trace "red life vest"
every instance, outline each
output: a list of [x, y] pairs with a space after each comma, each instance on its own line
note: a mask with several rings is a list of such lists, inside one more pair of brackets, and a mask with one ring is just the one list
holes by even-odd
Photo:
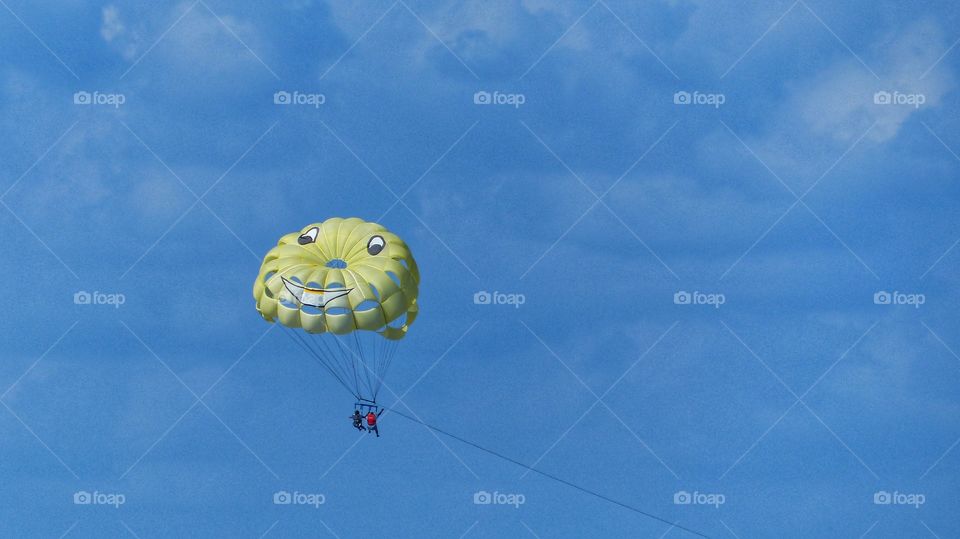
[[366, 417], [367, 422], [369, 426], [374, 426], [376, 425], [377, 417], [373, 412], [369, 412]]

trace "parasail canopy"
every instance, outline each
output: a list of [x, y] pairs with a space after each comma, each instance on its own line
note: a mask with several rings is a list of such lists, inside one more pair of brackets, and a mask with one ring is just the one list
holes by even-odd
[[285, 235], [265, 256], [253, 288], [257, 310], [266, 321], [280, 324], [299, 345], [324, 365], [330, 373], [359, 399], [374, 401], [395, 353], [397, 343], [405, 337], [418, 312], [419, 270], [406, 243], [381, 225], [356, 218], [332, 218]]

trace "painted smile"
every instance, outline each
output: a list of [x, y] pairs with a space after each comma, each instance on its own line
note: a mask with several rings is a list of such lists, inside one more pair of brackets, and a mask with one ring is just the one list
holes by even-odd
[[303, 306], [308, 306], [323, 309], [329, 302], [348, 295], [354, 288], [314, 288], [305, 286], [282, 277], [283, 284], [288, 292]]

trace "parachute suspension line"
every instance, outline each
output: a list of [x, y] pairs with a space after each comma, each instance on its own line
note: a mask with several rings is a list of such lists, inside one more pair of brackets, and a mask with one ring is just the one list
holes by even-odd
[[[357, 354], [351, 349], [349, 345], [342, 342], [339, 336], [334, 335], [333, 337], [334, 345], [339, 352], [341, 357], [350, 364], [352, 369], [357, 370]], [[362, 386], [363, 378], [361, 377], [356, 383], [357, 395], [363, 395]]]
[[330, 353], [329, 350], [325, 351], [318, 343], [323, 343], [323, 339], [318, 335], [313, 335], [313, 338], [307, 338], [299, 334], [293, 329], [294, 334], [301, 338], [307, 346], [312, 352], [314, 356], [322, 359], [329, 369], [334, 375], [348, 390], [352, 394], [356, 396], [357, 392], [355, 388], [351, 388], [347, 382], [347, 377], [340, 364], [336, 355]]
[[350, 388], [338, 375], [306, 342], [296, 331], [278, 322], [285, 330], [289, 337], [303, 349], [312, 358], [322, 366], [351, 394], [359, 398], [355, 391]]
[[[349, 348], [344, 349], [338, 346], [330, 346], [331, 350], [335, 348], [335, 352], [342, 362], [346, 371], [351, 371], [354, 369], [355, 363], [351, 354]], [[339, 341], [340, 337], [338, 335], [330, 333], [330, 337], [335, 341]], [[356, 386], [358, 394], [360, 394], [360, 385]], [[325, 342], [329, 343], [330, 339], [325, 339]]]
[[347, 377], [335, 355], [329, 353], [328, 349], [325, 353], [320, 345], [323, 341], [318, 334], [310, 334], [313, 338], [304, 338], [304, 340], [317, 357], [322, 357], [330, 366], [331, 370], [335, 370], [338, 374], [338, 378], [346, 385]]
[[399, 344], [399, 341], [389, 340], [385, 340], [385, 342], [381, 343], [380, 352], [380, 358], [381, 358], [379, 370], [381, 378], [378, 380], [378, 384], [375, 393], [379, 392], [383, 384], [383, 380], [386, 376], [392, 362], [393, 357]]
[[353, 344], [348, 340], [341, 341], [340, 336], [328, 333], [302, 335], [299, 330], [280, 324], [291, 339], [326, 370], [341, 385], [358, 400], [366, 398], [375, 402], [384, 383], [384, 378], [392, 363], [398, 349], [399, 341], [386, 339], [376, 332], [365, 332], [362, 336], [353, 331]]
[[288, 337], [309, 355], [313, 359], [319, 363], [323, 367], [342, 384], [346, 387], [346, 386], [334, 370], [332, 370], [323, 357], [318, 355], [294, 330], [278, 322], [278, 325], [282, 326]]
[[[318, 334], [314, 335], [314, 340], [317, 344], [319, 349], [321, 345], [334, 364], [336, 364], [342, 373], [344, 379], [349, 379], [350, 368], [352, 364], [347, 357], [346, 359], [344, 354], [333, 350], [328, 341], [332, 338], [336, 341], [336, 336], [330, 333]], [[359, 385], [354, 379], [354, 388], [353, 392], [355, 396], [359, 396]]]
[[373, 340], [375, 367], [375, 371], [378, 375], [373, 391], [374, 401], [377, 397], [382, 384], [383, 378], [385, 376], [384, 363], [384, 352], [385, 348], [380, 341], [384, 340], [377, 335]]
[[400, 346], [400, 340], [396, 341], [390, 341], [386, 361], [385, 372], [390, 369], [393, 361]]
[[[357, 363], [352, 354], [349, 358], [354, 377], [355, 384], [359, 394], [359, 379], [357, 369]], [[351, 311], [353, 317], [354, 327], [359, 328], [360, 324], [357, 319], [355, 312]], [[355, 283], [359, 282], [357, 276], [352, 271], [348, 270], [347, 271], [354, 279]], [[362, 350], [359, 342], [357, 342], [357, 349]], [[356, 328], [353, 333], [356, 341]]]
[[389, 352], [390, 344], [389, 342], [383, 344], [379, 347], [377, 360], [377, 372], [380, 373], [380, 377], [377, 381], [376, 387], [374, 393], [375, 395], [381, 390], [383, 379], [385, 377], [387, 368], [387, 356]]
[[393, 341], [391, 351], [389, 357], [389, 362], [387, 366], [388, 370], [392, 363], [400, 346], [400, 341]]
[[380, 359], [378, 353], [378, 348], [376, 340], [371, 338], [367, 339], [368, 345], [368, 356], [373, 365], [372, 364], [373, 371], [375, 374], [374, 386], [372, 389], [372, 396], [373, 400], [376, 400], [379, 382], [382, 377], [380, 370]]
[[377, 333], [375, 341], [377, 351], [376, 353], [378, 378], [374, 390], [374, 395], [377, 396], [382, 388], [388, 370], [391, 353], [391, 349], [395, 342], [384, 338]]
[[381, 364], [381, 359], [379, 351], [379, 344], [375, 338], [369, 339], [372, 343], [370, 352], [374, 365], [374, 372], [378, 374], [372, 393], [375, 401], [379, 390], [380, 380], [382, 379]]
[[354, 335], [360, 353], [359, 360], [362, 364], [366, 377], [368, 390], [372, 400], [376, 401], [375, 389], [375, 385], [379, 375], [374, 366], [371, 366], [367, 359], [367, 355], [363, 350], [361, 343], [362, 338], [355, 332]]
[[709, 536], [645, 511], [633, 506], [616, 500], [598, 492], [591, 490], [568, 481], [550, 473], [542, 471], [524, 463], [465, 439], [432, 425], [391, 408], [390, 411], [413, 422], [418, 423], [431, 430], [449, 437], [487, 453], [555, 481], [600, 499], [616, 505], [683, 531], [708, 539]]
[[[354, 338], [354, 342], [356, 346], [356, 350], [359, 355], [353, 358], [355, 361], [359, 360], [363, 365], [367, 374], [367, 388], [373, 400], [375, 400], [374, 388], [369, 376], [369, 366], [366, 360], [366, 355], [364, 352], [364, 348], [361, 342], [361, 337], [358, 335], [359, 331], [354, 331], [352, 334]], [[376, 378], [376, 371], [373, 372]]]
[[358, 388], [358, 394], [359, 392], [359, 383], [360, 385], [356, 361], [352, 361], [352, 357], [350, 363], [353, 374], [355, 386]]
[[[356, 312], [351, 310], [355, 329], [352, 333], [354, 338], [355, 350], [351, 351], [349, 345], [345, 345], [348, 352], [353, 352], [348, 358], [352, 367], [359, 394], [359, 381], [357, 381], [357, 362], [358, 360], [366, 367], [366, 360], [363, 339], [358, 334], [361, 325], [357, 318]], [[361, 279], [353, 270], [347, 269], [344, 271], [351, 276], [354, 282], [352, 283], [355, 287], [361, 283]], [[371, 397], [375, 402], [375, 394], [368, 375], [365, 377], [367, 384], [367, 388]], [[368, 367], [364, 369], [364, 374], [367, 374]]]
[[[310, 339], [304, 338], [305, 343], [312, 350], [314, 355], [324, 360], [328, 364], [330, 369], [338, 379], [355, 397], [359, 397], [359, 387], [355, 384], [351, 389], [347, 382], [349, 379], [349, 372], [344, 366], [341, 355], [333, 352], [328, 344], [324, 334], [309, 334], [313, 337]], [[294, 329], [294, 335], [299, 335]]]
[[364, 336], [367, 342], [365, 360], [372, 375], [371, 393], [375, 401], [378, 391], [378, 387], [383, 376], [381, 369], [379, 358], [377, 354], [377, 341], [381, 336], [368, 332]]

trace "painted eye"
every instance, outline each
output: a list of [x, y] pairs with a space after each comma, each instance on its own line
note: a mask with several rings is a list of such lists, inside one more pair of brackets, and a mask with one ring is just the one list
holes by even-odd
[[374, 256], [379, 254], [384, 249], [385, 245], [385, 241], [383, 237], [379, 236], [372, 236], [368, 242], [367, 249], [368, 253]]
[[313, 227], [306, 232], [300, 235], [297, 242], [301, 245], [305, 245], [310, 244], [315, 242], [319, 231], [318, 227]]

